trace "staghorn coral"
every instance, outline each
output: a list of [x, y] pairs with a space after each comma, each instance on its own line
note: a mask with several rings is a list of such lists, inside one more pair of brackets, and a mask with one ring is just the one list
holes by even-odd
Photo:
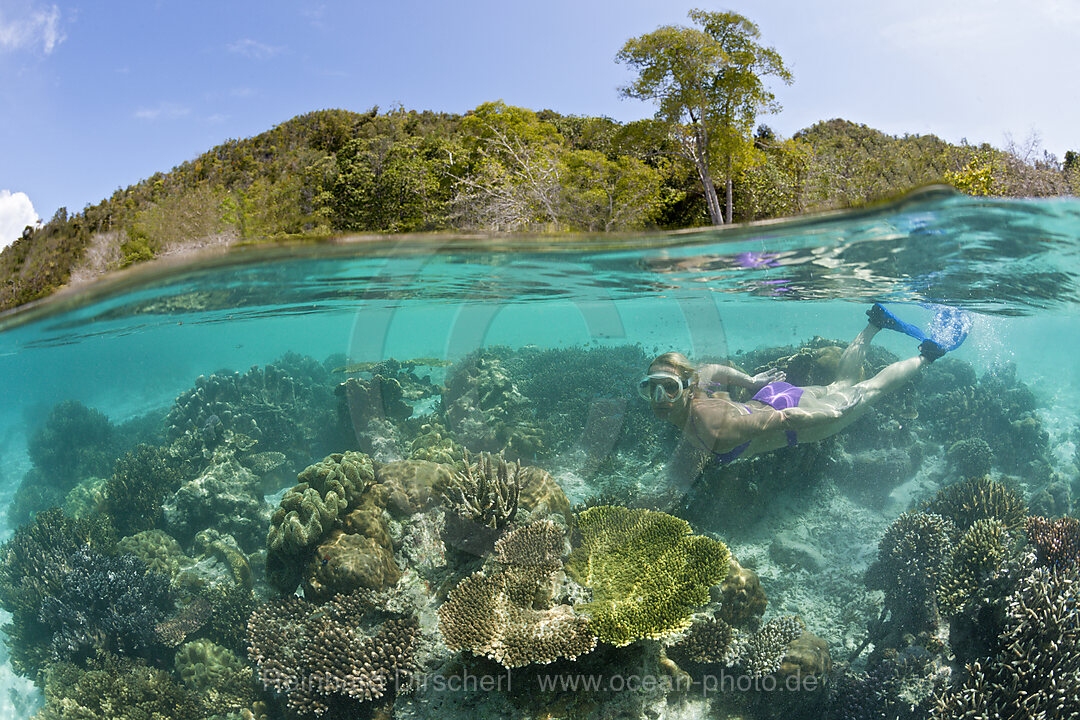
[[465, 455], [466, 469], [454, 476], [454, 481], [446, 491], [446, 503], [454, 513], [468, 521], [490, 529], [501, 529], [514, 519], [517, 509], [521, 484], [520, 467], [517, 463], [507, 462], [501, 454], [495, 455], [486, 452], [479, 455], [475, 464], [469, 464], [469, 454]]
[[1001, 650], [994, 658], [974, 662], [967, 666], [964, 679], [939, 698], [930, 717], [940, 720], [962, 717], [1015, 719], [1038, 718], [1074, 718], [1080, 716], [1080, 616], [1076, 613], [1080, 602], [1080, 579], [1075, 570], [1057, 571], [1037, 566], [1025, 576], [1008, 599], [1005, 623], [1000, 639]]
[[54, 661], [82, 661], [102, 651], [114, 652], [122, 655], [149, 657], [157, 648], [156, 627], [173, 608], [166, 577], [148, 571], [141, 559], [131, 555], [105, 556], [86, 548], [80, 548], [66, 560], [56, 590], [42, 600], [39, 618], [52, 632], [51, 651]]
[[1035, 547], [1039, 563], [1055, 570], [1074, 570], [1080, 568], [1080, 520], [1072, 517], [1064, 517], [1054, 520], [1039, 516], [1027, 518], [1025, 529], [1029, 543]]
[[953, 546], [951, 538], [956, 532], [952, 522], [936, 514], [908, 511], [892, 523], [879, 543], [878, 557], [867, 573], [867, 584], [873, 588], [885, 590], [885, 607], [892, 613], [894, 624], [914, 633], [937, 623], [937, 611], [935, 591], [951, 556]]
[[573, 550], [566, 569], [579, 583], [592, 590], [594, 598], [582, 608], [592, 619], [592, 628], [601, 640], [621, 647], [641, 638], [661, 638], [689, 625], [692, 610], [708, 601], [710, 588], [724, 580], [729, 569], [730, 553], [722, 542], [693, 534], [688, 522], [665, 513], [612, 506], [596, 506], [575, 516], [582, 542]]
[[923, 506], [922, 511], [939, 515], [950, 520], [954, 527], [954, 538], [964, 532], [980, 519], [995, 518], [1001, 521], [1009, 533], [1018, 533], [1027, 514], [1026, 504], [1018, 494], [1004, 485], [985, 477], [967, 478], [940, 490], [935, 497]]
[[963, 535], [955, 547], [952, 556], [939, 581], [937, 593], [939, 607], [944, 615], [953, 615], [983, 581], [997, 573], [1006, 559], [1010, 541], [1004, 523], [995, 518], [984, 518], [976, 521]]
[[45, 675], [45, 705], [34, 719], [42, 720], [200, 720], [208, 716], [208, 709], [199, 698], [174, 681], [169, 673], [140, 663], [110, 655], [105, 655], [92, 662], [89, 669], [85, 670], [70, 663], [58, 663], [51, 665]]
[[375, 611], [364, 595], [337, 595], [323, 605], [315, 605], [291, 595], [256, 607], [248, 621], [249, 658], [255, 663], [265, 688], [284, 695], [287, 709], [302, 715], [322, 715], [333, 707], [347, 708], [359, 703], [383, 697], [407, 681], [415, 669], [414, 657], [419, 639], [418, 622], [410, 615], [387, 614]]

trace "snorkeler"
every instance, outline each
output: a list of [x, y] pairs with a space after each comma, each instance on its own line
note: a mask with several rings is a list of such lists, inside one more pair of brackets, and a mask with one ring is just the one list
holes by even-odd
[[[836, 380], [828, 385], [797, 387], [785, 381], [785, 373], [775, 369], [750, 376], [726, 365], [693, 366], [682, 353], [667, 352], [654, 359], [639, 386], [639, 394], [649, 401], [653, 413], [683, 429], [684, 442], [710, 454], [715, 462], [725, 464], [741, 458], [807, 442], [814, 442], [833, 435], [867, 412], [879, 398], [903, 386], [933, 361], [960, 344], [967, 331], [967, 322], [955, 332], [953, 342], [943, 343], [928, 338], [915, 328], [900, 321], [880, 304], [875, 304], [867, 313], [870, 322], [841, 354]], [[868, 380], [859, 379], [867, 347], [879, 330], [886, 328], [923, 338], [918, 356], [892, 363]], [[735, 386], [755, 391], [753, 398], [745, 403], [732, 401], [724, 386]], [[956, 318], [959, 323], [959, 311], [950, 308]]]

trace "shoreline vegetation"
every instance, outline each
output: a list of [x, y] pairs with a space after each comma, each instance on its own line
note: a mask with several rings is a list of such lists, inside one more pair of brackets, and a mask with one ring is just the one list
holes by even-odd
[[1063, 161], [1040, 149], [1037, 135], [1001, 150], [988, 145], [950, 144], [932, 135], [893, 136], [844, 119], [827, 119], [784, 139], [756, 118], [781, 109], [766, 81], [770, 78], [790, 85], [794, 78], [775, 49], [761, 45], [759, 27], [738, 13], [691, 10], [688, 17], [696, 27], [668, 25], [627, 41], [615, 59], [637, 72], [636, 80], [618, 90], [622, 97], [655, 103], [655, 118], [622, 124], [607, 117], [583, 117], [488, 102], [462, 115], [395, 108], [388, 112], [329, 109], [302, 114], [249, 139], [227, 141], [165, 173], [159, 172], [73, 214], [63, 207], [44, 225], [31, 229], [0, 253], [0, 312], [46, 297], [62, 287], [82, 285], [112, 271], [161, 257], [182, 256], [203, 248], [295, 241], [320, 241], [343, 235], [445, 232], [545, 235], [653, 231], [706, 227], [865, 206], [924, 185], [944, 183], [972, 196], [1047, 197], [1080, 194], [1080, 153], [1068, 151]]
[[[62, 208], [49, 220], [0, 252], [0, 311], [48, 296], [66, 285], [81, 285], [115, 270], [156, 258], [183, 255], [209, 247], [329, 239], [337, 235], [438, 232], [559, 234], [572, 232], [657, 231], [712, 226], [701, 182], [692, 166], [666, 153], [662, 122], [650, 120], [621, 124], [608, 118], [564, 116], [549, 110], [537, 111], [490, 102], [465, 115], [374, 108], [363, 113], [329, 109], [301, 115], [252, 138], [228, 141], [166, 173], [158, 173], [74, 214]], [[1001, 150], [988, 145], [953, 145], [931, 135], [892, 136], [846, 120], [822, 121], [783, 140], [762, 124], [755, 131], [752, 150], [732, 181], [735, 223], [864, 206], [926, 184], [945, 183], [974, 196], [1048, 197], [1080, 194], [1080, 158], [1071, 151], [1064, 162], [1038, 150], [1036, 140]]]

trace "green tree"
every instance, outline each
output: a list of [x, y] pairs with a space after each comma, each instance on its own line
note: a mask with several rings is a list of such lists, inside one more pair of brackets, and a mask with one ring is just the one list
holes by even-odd
[[638, 79], [620, 90], [624, 97], [655, 101], [658, 105], [656, 116], [681, 140], [682, 156], [692, 162], [701, 181], [710, 217], [714, 224], [723, 224], [724, 216], [715, 187], [714, 176], [718, 174], [726, 182], [727, 222], [732, 219], [732, 182], [739, 160], [749, 154], [750, 136], [758, 113], [780, 110], [774, 95], [766, 86], [765, 77], [774, 76], [788, 84], [793, 79], [777, 51], [759, 44], [760, 31], [756, 25], [738, 13], [692, 10], [688, 17], [702, 29], [666, 25], [650, 33], [628, 40], [616, 57], [617, 61], [628, 65], [638, 71]]

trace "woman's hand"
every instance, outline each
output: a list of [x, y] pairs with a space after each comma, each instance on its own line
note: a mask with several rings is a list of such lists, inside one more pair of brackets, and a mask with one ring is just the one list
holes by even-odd
[[754, 386], [750, 389], [758, 390], [773, 382], [777, 382], [785, 380], [786, 376], [785, 372], [776, 368], [772, 368], [752, 376], [751, 380]]

